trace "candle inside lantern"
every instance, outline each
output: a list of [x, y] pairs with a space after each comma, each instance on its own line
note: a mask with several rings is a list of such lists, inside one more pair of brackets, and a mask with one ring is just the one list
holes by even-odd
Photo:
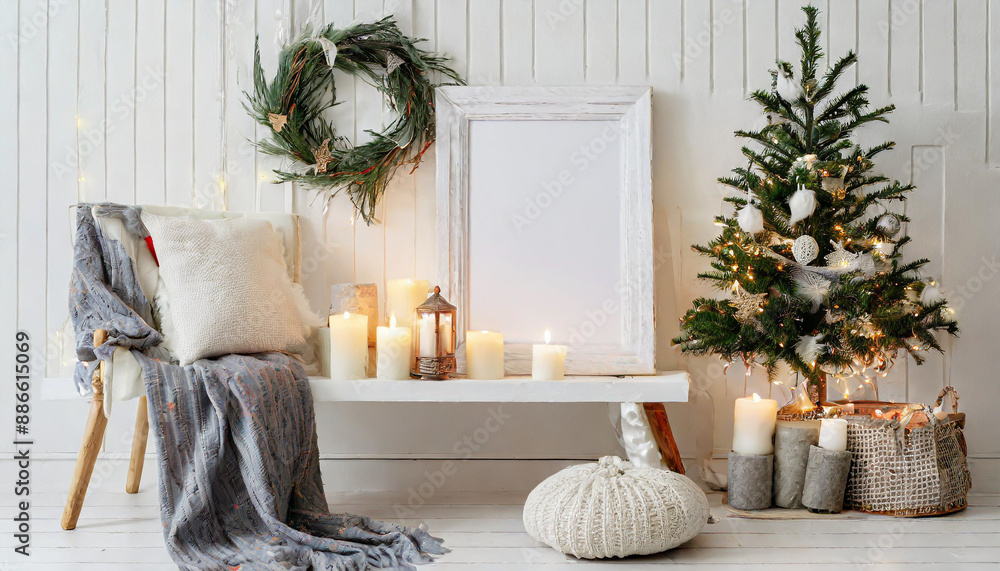
[[777, 402], [772, 399], [763, 399], [755, 392], [752, 397], [736, 398], [734, 414], [733, 443], [733, 451], [739, 454], [748, 455], [752, 454], [759, 455], [772, 454], [773, 450], [772, 438], [775, 431], [777, 412]]
[[386, 315], [396, 315], [398, 327], [412, 327], [415, 308], [426, 300], [429, 288], [429, 280], [400, 279], [393, 279], [387, 281], [386, 310]]
[[389, 321], [389, 326], [378, 326], [377, 331], [377, 365], [376, 378], [383, 380], [401, 380], [409, 378], [411, 364], [412, 344], [412, 330], [408, 327], [397, 327], [397, 320], [395, 314], [392, 314]]
[[504, 342], [502, 333], [487, 331], [467, 331], [465, 347], [466, 353], [466, 378], [471, 379], [501, 379], [504, 375]]
[[349, 380], [365, 378], [368, 353], [368, 343], [367, 339], [368, 319], [366, 315], [345, 312], [341, 315], [334, 315], [329, 317], [330, 341], [330, 378], [337, 380]]
[[544, 335], [545, 345], [533, 344], [532, 379], [537, 380], [560, 380], [564, 379], [565, 367], [565, 359], [568, 348], [564, 345], [550, 345], [551, 335], [550, 330], [546, 330]]
[[819, 438], [819, 447], [829, 450], [842, 451], [847, 451], [847, 432], [848, 424], [845, 419], [822, 419], [821, 424]]

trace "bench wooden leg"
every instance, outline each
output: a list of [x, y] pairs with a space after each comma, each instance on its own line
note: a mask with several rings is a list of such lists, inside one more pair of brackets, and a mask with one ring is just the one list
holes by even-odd
[[[94, 390], [90, 411], [84, 432], [80, 450], [74, 471], [65, 507], [61, 520], [62, 529], [69, 530], [75, 529], [95, 464], [103, 442], [103, 438], [107, 422], [103, 409], [103, 379], [104, 367], [103, 362], [95, 373], [92, 383]], [[102, 330], [97, 330], [94, 335], [95, 346], [103, 344], [107, 337], [107, 333]]]
[[132, 494], [137, 493], [140, 483], [148, 434], [148, 430], [147, 397], [144, 395], [139, 398], [134, 428], [129, 468], [127, 477], [126, 488], [126, 492]]
[[676, 442], [673, 436], [664, 405], [660, 403], [643, 403], [643, 407], [648, 419], [650, 427], [664, 462], [670, 470], [683, 475], [685, 471]]

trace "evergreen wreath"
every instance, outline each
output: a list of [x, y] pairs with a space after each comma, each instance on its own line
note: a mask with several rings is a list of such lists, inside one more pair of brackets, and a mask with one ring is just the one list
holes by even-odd
[[[419, 40], [403, 35], [391, 16], [375, 22], [355, 24], [345, 29], [335, 29], [331, 23], [315, 34], [308, 28], [298, 40], [280, 51], [275, 79], [268, 83], [260, 62], [259, 42], [255, 49], [253, 93], [245, 92], [248, 101], [245, 107], [256, 122], [271, 129], [271, 137], [257, 143], [262, 152], [290, 160], [292, 167], [284, 166], [274, 170], [279, 182], [292, 181], [302, 183], [331, 197], [346, 189], [356, 210], [368, 224], [373, 223], [375, 210], [389, 180], [400, 166], [412, 164], [411, 172], [416, 169], [424, 153], [435, 138], [433, 91], [439, 85], [430, 80], [434, 72], [457, 83], [463, 83], [458, 73], [445, 65], [446, 58], [416, 47]], [[323, 117], [323, 112], [337, 104], [333, 68], [359, 77], [380, 91], [398, 117], [381, 132], [367, 131], [374, 139], [362, 145], [352, 146], [346, 137], [338, 136], [335, 127]]]

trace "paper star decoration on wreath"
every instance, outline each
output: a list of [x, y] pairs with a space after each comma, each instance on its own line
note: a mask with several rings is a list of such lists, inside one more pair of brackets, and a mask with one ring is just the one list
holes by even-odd
[[728, 302], [736, 309], [735, 317], [737, 321], [743, 324], [755, 324], [757, 320], [757, 315], [763, 311], [762, 306], [768, 294], [767, 293], [751, 294], [744, 289], [736, 282], [733, 289], [733, 297]]
[[316, 162], [315, 165], [315, 170], [317, 174], [327, 172], [327, 164], [335, 159], [334, 158], [328, 148], [330, 140], [329, 138], [323, 140], [321, 144], [316, 148], [311, 150]]
[[404, 60], [394, 53], [389, 51], [386, 57], [386, 65], [387, 75], [392, 73], [402, 65], [405, 63]]
[[286, 124], [288, 119], [286, 115], [273, 113], [269, 113], [268, 118], [274, 131], [280, 133]]

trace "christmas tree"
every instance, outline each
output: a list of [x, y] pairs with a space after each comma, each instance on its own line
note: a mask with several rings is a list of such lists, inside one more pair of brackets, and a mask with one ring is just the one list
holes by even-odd
[[729, 294], [729, 299], [698, 298], [681, 320], [681, 333], [674, 341], [683, 351], [699, 355], [716, 354], [729, 363], [740, 359], [749, 369], [757, 364], [765, 367], [772, 381], [782, 361], [810, 383], [810, 400], [818, 404], [826, 402], [827, 374], [845, 383], [874, 384], [891, 366], [902, 349], [920, 365], [927, 350], [942, 350], [935, 331], [957, 334], [953, 313], [933, 280], [921, 278], [919, 271], [929, 260], [902, 261], [900, 251], [910, 239], [899, 231], [909, 219], [888, 205], [903, 202], [914, 187], [875, 173], [874, 158], [895, 146], [890, 141], [865, 149], [850, 140], [860, 127], [875, 121], [885, 122], [895, 106], [870, 108], [865, 84], [834, 95], [836, 81], [858, 60], [851, 51], [818, 75], [823, 56], [816, 7], [806, 6], [806, 25], [794, 33], [802, 54], [798, 70], [789, 62], [777, 61], [770, 90], [757, 90], [750, 98], [761, 106], [769, 124], [760, 130], [736, 131], [736, 136], [750, 142], [741, 149], [748, 163], [718, 181], [737, 192], [724, 200], [738, 208], [735, 217], [717, 216], [722, 234], [705, 246], [695, 245], [692, 249], [712, 259], [711, 270], [698, 275]]

